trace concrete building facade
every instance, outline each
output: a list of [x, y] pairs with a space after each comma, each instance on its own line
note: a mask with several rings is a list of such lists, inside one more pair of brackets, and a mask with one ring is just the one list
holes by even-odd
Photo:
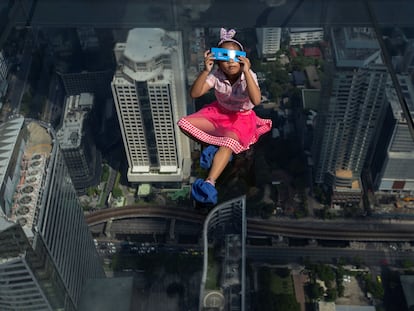
[[282, 32], [282, 28], [278, 27], [265, 27], [261, 28], [256, 28], [257, 46], [258, 57], [268, 60], [276, 60], [276, 54], [280, 49], [281, 40]]
[[[202, 279], [200, 289], [199, 310], [239, 310], [243, 311], [246, 310], [246, 281], [245, 277], [246, 259], [245, 247], [247, 231], [246, 226], [247, 222], [246, 217], [246, 201], [244, 196], [223, 203], [217, 206], [209, 212], [204, 222], [203, 233], [204, 254]], [[215, 266], [220, 266], [220, 272], [215, 272], [220, 279], [215, 282], [209, 281], [210, 284], [214, 283], [218, 285], [219, 289], [210, 287], [207, 283], [207, 275], [213, 276], [215, 273], [209, 273], [208, 269]], [[217, 265], [214, 261], [219, 260], [222, 265]], [[213, 250], [221, 250], [216, 253], [212, 254]], [[220, 260], [214, 256], [221, 256]]]
[[[407, 121], [403, 113], [394, 88], [390, 81], [387, 85], [387, 98], [390, 104], [393, 118], [392, 128], [388, 129], [393, 133], [387, 143], [385, 156], [382, 160], [382, 168], [374, 177], [374, 190], [385, 193], [392, 193], [404, 195], [414, 195], [414, 142], [408, 127]], [[397, 76], [406, 102], [412, 115], [414, 115], [414, 87], [410, 75], [406, 74], [401, 74]]]
[[87, 93], [80, 94], [67, 97], [65, 101], [65, 105], [60, 127], [57, 133], [57, 137], [59, 141], [73, 184], [78, 193], [84, 194], [87, 188], [95, 184], [100, 180], [96, 178], [97, 173], [100, 172], [100, 155], [92, 139], [87, 122], [89, 113], [94, 105], [94, 98], [93, 94]]
[[386, 105], [385, 96], [385, 87], [388, 75], [385, 67], [381, 62], [378, 44], [372, 32], [365, 29], [349, 28], [332, 29], [331, 35], [333, 59], [331, 63], [327, 63], [327, 72], [329, 72], [329, 79], [325, 80], [322, 89], [322, 105], [318, 115], [313, 152], [315, 160], [315, 181], [332, 187], [334, 196], [337, 191], [341, 202], [346, 202], [347, 195], [354, 202], [362, 190], [360, 178], [363, 167], [368, 159], [369, 153], [377, 141], [379, 134], [378, 128], [383, 120]]
[[189, 177], [190, 163], [190, 150], [188, 138], [183, 135], [176, 124], [180, 117], [186, 114], [187, 96], [184, 64], [182, 50], [181, 33], [159, 29], [147, 29], [137, 28], [129, 31], [126, 43], [118, 43], [115, 47], [115, 54], [118, 66], [112, 81], [112, 90], [129, 167], [127, 175], [128, 181], [132, 183], [180, 183]]

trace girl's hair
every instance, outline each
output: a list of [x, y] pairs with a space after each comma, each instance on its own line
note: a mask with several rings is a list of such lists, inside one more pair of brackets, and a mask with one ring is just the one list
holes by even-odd
[[234, 39], [233, 38], [236, 33], [237, 32], [233, 29], [227, 30], [223, 28], [221, 28], [220, 33], [220, 40], [217, 45], [218, 46], [220, 47], [223, 43], [227, 42], [231, 42], [236, 44], [239, 48], [240, 46], [241, 51], [244, 51], [243, 45], [238, 41]]

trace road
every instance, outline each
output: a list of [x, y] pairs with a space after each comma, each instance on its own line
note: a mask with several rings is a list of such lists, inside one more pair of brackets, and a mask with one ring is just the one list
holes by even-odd
[[308, 257], [311, 261], [318, 262], [332, 262], [333, 258], [359, 258], [364, 265], [376, 266], [381, 265], [384, 258], [387, 259], [389, 264], [396, 264], [400, 259], [411, 255], [402, 253], [400, 254], [395, 253], [390, 255], [387, 250], [358, 250], [347, 248], [308, 247], [279, 247], [247, 246], [247, 256], [254, 259], [257, 262], [284, 264], [295, 262], [299, 262]]

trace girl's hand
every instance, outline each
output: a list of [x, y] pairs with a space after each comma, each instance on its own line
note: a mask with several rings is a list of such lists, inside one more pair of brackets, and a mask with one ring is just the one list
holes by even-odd
[[249, 72], [250, 68], [251, 68], [251, 64], [249, 59], [246, 57], [242, 56], [238, 56], [238, 58], [242, 68], [242, 71], [245, 73]]
[[211, 50], [208, 50], [204, 52], [204, 57], [205, 57], [204, 61], [205, 67], [205, 71], [206, 71], [210, 72], [212, 69], [214, 65], [214, 61], [213, 54], [209, 51]]

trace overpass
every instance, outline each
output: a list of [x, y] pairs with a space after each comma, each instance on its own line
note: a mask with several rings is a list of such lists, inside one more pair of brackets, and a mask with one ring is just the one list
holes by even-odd
[[[395, 223], [366, 220], [351, 220], [331, 221], [309, 220], [277, 219], [268, 220], [249, 218], [247, 220], [247, 235], [280, 236], [294, 238], [321, 240], [336, 240], [370, 242], [378, 241], [391, 242], [414, 242], [414, 231], [411, 223]], [[172, 208], [159, 206], [155, 207], [146, 207], [128, 206], [121, 208], [112, 208], [100, 210], [89, 214], [85, 216], [87, 222], [90, 227], [103, 224], [117, 220], [125, 220], [137, 218], [158, 218], [171, 220], [171, 224], [178, 220], [202, 225], [206, 216], [192, 209]]]

